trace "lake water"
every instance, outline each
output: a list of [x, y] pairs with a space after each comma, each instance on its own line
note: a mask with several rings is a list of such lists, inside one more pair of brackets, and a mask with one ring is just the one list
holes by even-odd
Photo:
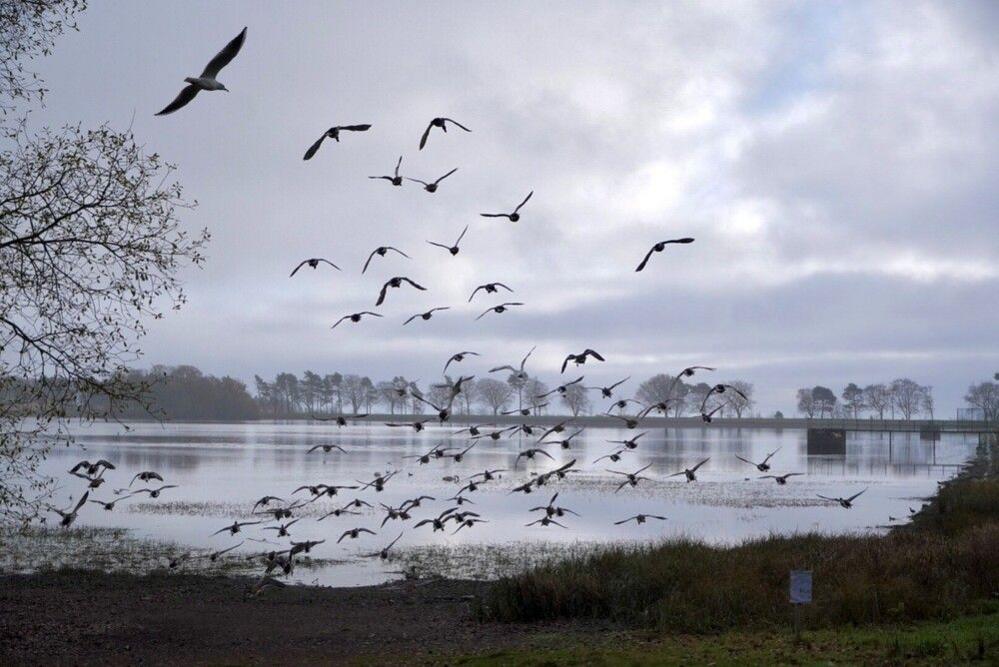
[[[429, 427], [425, 432], [357, 424], [339, 429], [329, 424], [297, 422], [211, 424], [134, 424], [129, 432], [117, 425], [99, 424], [77, 431], [77, 444], [53, 450], [44, 470], [61, 481], [54, 504], [69, 504], [86, 483], [65, 473], [77, 460], [104, 458], [118, 466], [91, 498], [114, 499], [113, 489], [126, 487], [135, 473], [153, 469], [178, 488], [165, 490], [157, 500], [143, 496], [127, 499], [109, 513], [90, 503], [80, 512], [79, 525], [129, 528], [138, 537], [172, 541], [195, 548], [220, 549], [246, 538], [271, 542], [246, 541], [239, 551], [250, 553], [289, 542], [257, 524], [237, 536], [211, 534], [236, 519], [250, 519], [253, 502], [265, 495], [307, 500], [308, 492], [291, 493], [300, 484], [349, 484], [372, 479], [373, 473], [400, 470], [380, 494], [369, 488], [358, 496], [376, 506], [360, 514], [316, 520], [321, 514], [359, 495], [352, 490], [312, 503], [295, 514], [303, 518], [290, 529], [293, 540], [327, 539], [312, 555], [333, 561], [318, 569], [296, 571], [292, 577], [304, 582], [343, 586], [371, 584], [400, 576], [398, 562], [361, 557], [403, 534], [396, 547], [403, 552], [433, 545], [461, 553], [500, 553], [505, 547], [513, 559], [531, 549], [552, 554], [568, 544], [644, 541], [682, 535], [716, 543], [729, 543], [755, 536], [813, 530], [831, 532], [884, 530], [893, 516], [903, 523], [910, 511], [974, 454], [977, 438], [945, 434], [936, 442], [920, 439], [919, 434], [849, 434], [845, 456], [809, 456], [803, 431], [718, 428], [651, 430], [617, 463], [593, 461], [616, 448], [606, 441], [627, 439], [643, 431], [588, 427], [567, 450], [546, 446], [556, 462], [541, 458], [513, 469], [516, 452], [535, 443], [527, 437], [479, 440], [460, 463], [440, 458], [422, 466], [412, 458], [439, 443], [466, 447], [468, 434], [454, 435], [458, 427]], [[509, 470], [466, 496], [476, 504], [465, 506], [489, 521], [453, 534], [453, 522], [445, 533], [413, 525], [455, 504], [444, 501], [466, 483], [468, 475], [488, 468]], [[531, 471], [546, 471], [575, 457], [583, 470], [526, 495], [509, 491], [527, 480]], [[567, 528], [524, 525], [544, 514], [528, 510], [547, 501], [557, 491], [559, 504], [580, 514], [559, 519]], [[422, 494], [437, 498], [412, 511], [413, 520], [381, 522], [385, 515], [377, 503], [393, 505]], [[735, 456], [757, 461], [779, 449], [771, 461], [773, 473], [804, 472], [781, 487]], [[633, 471], [649, 463], [646, 482], [614, 492], [621, 478], [605, 470]], [[710, 456], [694, 483], [666, 476]], [[668, 521], [619, 525], [613, 523], [640, 512], [666, 515]], [[868, 488], [849, 511], [816, 496], [848, 496]], [[342, 532], [357, 525], [379, 533], [335, 544]], [[340, 444], [347, 452], [306, 452], [312, 445]]]

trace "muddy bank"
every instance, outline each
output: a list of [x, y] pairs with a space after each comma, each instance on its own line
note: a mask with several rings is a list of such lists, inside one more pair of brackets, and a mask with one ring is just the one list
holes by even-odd
[[246, 594], [252, 582], [245, 578], [186, 575], [157, 575], [141, 576], [74, 571], [0, 576], [0, 664], [204, 664], [233, 663], [300, 664], [311, 660], [326, 664], [393, 661], [397, 664], [433, 664], [447, 661], [447, 656], [526, 646], [538, 632], [577, 636], [610, 626], [589, 627], [582, 624], [510, 624], [477, 622], [474, 610], [485, 583], [445, 580], [399, 582], [376, 587], [344, 589], [290, 586], [251, 597]]

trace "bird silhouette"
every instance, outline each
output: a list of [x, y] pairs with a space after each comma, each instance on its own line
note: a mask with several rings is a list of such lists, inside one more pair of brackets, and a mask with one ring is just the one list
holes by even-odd
[[308, 265], [311, 269], [316, 269], [320, 263], [325, 263], [339, 271], [342, 269], [330, 261], [324, 258], [311, 258], [302, 261], [294, 268], [289, 277], [293, 277], [303, 266]]
[[652, 246], [641, 262], [635, 270], [637, 272], [641, 272], [646, 266], [651, 257], [655, 253], [661, 252], [670, 244], [689, 244], [694, 242], [693, 238], [686, 237], [684, 238], [672, 239], [659, 242]]
[[418, 179], [406, 177], [406, 180], [422, 184], [427, 192], [432, 193], [436, 192], [441, 182], [442, 181], [457, 171], [459, 168], [454, 168], [434, 181], [428, 182]]
[[189, 85], [185, 86], [173, 101], [155, 115], [160, 116], [172, 113], [187, 105], [201, 91], [229, 91], [224, 85], [216, 79], [221, 70], [233, 60], [243, 46], [248, 28], [244, 27], [242, 31], [225, 46], [207, 65], [199, 77], [188, 77], [183, 80]]
[[314, 156], [321, 146], [325, 139], [329, 138], [339, 142], [339, 135], [341, 131], [366, 131], [371, 128], [371, 124], [359, 124], [357, 125], [334, 126], [328, 129], [308, 148], [303, 157], [303, 160], [309, 160]]
[[369, 176], [368, 179], [382, 179], [387, 180], [394, 186], [401, 186], [403, 182], [403, 177], [400, 176], [399, 171], [403, 157], [400, 156], [395, 167], [393, 175], [389, 176], [385, 175], [381, 176]]
[[519, 210], [530, 200], [533, 195], [533, 191], [531, 191], [520, 204], [517, 205], [513, 212], [509, 213], [481, 213], [479, 216], [489, 218], [506, 217], [512, 222], [517, 222], [520, 218]]
[[444, 117], [438, 117], [431, 120], [421, 137], [419, 145], [419, 149], [422, 150], [426, 144], [430, 131], [435, 127], [439, 128], [446, 133], [447, 131], [447, 124], [449, 123], [467, 132], [471, 132], [471, 130], [465, 126], [452, 119]]
[[387, 290], [391, 288], [400, 288], [403, 283], [407, 283], [417, 290], [426, 291], [426, 288], [418, 284], [412, 280], [406, 277], [398, 276], [400, 277], [394, 277], [387, 281], [382, 287], [375, 305], [380, 307], [385, 301]]

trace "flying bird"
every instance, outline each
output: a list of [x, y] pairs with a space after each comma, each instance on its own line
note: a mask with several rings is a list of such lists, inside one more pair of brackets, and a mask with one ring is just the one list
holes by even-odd
[[137, 480], [144, 482], [148, 482], [152, 480], [164, 481], [162, 477], [157, 473], [153, 471], [145, 471], [139, 473], [135, 475], [129, 485], [130, 487]]
[[419, 145], [419, 149], [422, 150], [426, 143], [431, 129], [435, 127], [439, 128], [446, 133], [447, 131], [447, 124], [450, 123], [467, 132], [471, 132], [471, 130], [465, 126], [452, 119], [443, 117], [438, 117], [431, 120], [421, 138]]
[[331, 329], [335, 329], [338, 325], [346, 320], [350, 320], [353, 324], [359, 322], [363, 316], [367, 315], [380, 318], [383, 317], [382, 315], [371, 311], [360, 311], [362, 312], [355, 313], [341, 317], [335, 324], [331, 326]]
[[561, 373], [565, 372], [568, 363], [571, 361], [577, 366], [582, 365], [586, 363], [587, 357], [591, 357], [601, 362], [606, 360], [599, 353], [594, 350], [587, 348], [582, 353], [576, 354], [569, 354], [562, 363]]
[[338, 544], [345, 538], [349, 537], [351, 539], [357, 539], [361, 533], [367, 533], [372, 535], [376, 535], [376, 533], [370, 529], [357, 527], [357, 528], [348, 529], [341, 535], [337, 541]]
[[456, 256], [460, 250], [459, 245], [465, 234], [467, 234], [468, 226], [467, 224], [454, 244], [449, 246], [438, 242], [427, 241], [428, 244], [445, 249], [453, 256]]
[[584, 378], [582, 376], [577, 379], [559, 386], [543, 394], [537, 396], [538, 399], [547, 397], [552, 394], [557, 393], [563, 396], [568, 390], [568, 388], [579, 383], [583, 381]]
[[101, 468], [113, 470], [117, 468], [115, 465], [103, 459], [101, 459], [93, 463], [92, 463], [87, 460], [83, 460], [74, 465], [69, 472], [71, 474], [76, 474], [81, 468], [86, 468], [86, 474], [92, 476], [97, 475]]
[[370, 254], [365, 263], [362, 270], [362, 274], [364, 274], [374, 256], [385, 257], [389, 251], [393, 251], [407, 258], [411, 258], [406, 253], [392, 246], [379, 246]]
[[525, 304], [521, 302], [507, 302], [487, 309], [476, 318], [476, 321], [480, 319], [491, 312], [501, 314], [511, 307], [516, 306], [522, 306]]
[[737, 455], [735, 455], [737, 459], [746, 463], [754, 466], [761, 472], [768, 472], [771, 467], [768, 462], [780, 449], [780, 448], [771, 452], [759, 463], [754, 462]]
[[673, 477], [683, 475], [685, 476], [688, 483], [696, 481], [696, 471], [711, 459], [709, 457], [701, 461], [691, 468], [685, 469], [673, 474], [669, 475], [669, 477]]
[[475, 288], [471, 294], [468, 301], [470, 303], [478, 291], [483, 290], [488, 294], [497, 293], [499, 288], [503, 288], [512, 293], [514, 291], [506, 285], [500, 282], [493, 282], [481, 285]]
[[791, 473], [787, 473], [783, 475], [769, 475], [761, 476], [760, 479], [765, 479], [770, 478], [775, 480], [778, 485], [786, 485], [789, 477], [793, 476], [797, 476], [804, 475], [804, 473], [793, 472]]
[[829, 501], [838, 503], [842, 507], [846, 509], [852, 508], [854, 500], [865, 492], [866, 492], [867, 488], [847, 498], [836, 497], [838, 498], [832, 498], [817, 494], [819, 498]]
[[585, 387], [589, 390], [594, 389], [600, 391], [603, 398], [612, 398], [614, 389], [630, 379], [630, 376], [608, 386], [600, 387]]
[[536, 455], [542, 455], [554, 461], [555, 459], [544, 450], [537, 448], [530, 448], [519, 452], [515, 460], [515, 469], [519, 463], [519, 461], [522, 457], [533, 460]]
[[62, 510], [49, 506], [50, 511], [53, 511], [61, 516], [60, 526], [69, 528], [76, 519], [79, 511], [88, 499], [89, 491], [85, 491], [78, 501], [75, 507], [71, 510]]
[[664, 250], [668, 244], [688, 244], [694, 242], [694, 238], [686, 237], [658, 242], [652, 247], [638, 266], [635, 271], [640, 272], [643, 270], [653, 254]]
[[289, 277], [293, 277], [303, 266], [308, 265], [311, 269], [316, 269], [320, 263], [325, 263], [339, 271], [342, 269], [330, 261], [324, 258], [310, 258], [299, 263], [291, 273]]
[[348, 453], [342, 446], [334, 444], [319, 444], [321, 445], [316, 445], [307, 450], [307, 454], [321, 449], [325, 453], [330, 453], [334, 449], [336, 449], [343, 453]]
[[536, 348], [536, 345], [528, 352], [519, 364], [519, 368], [515, 368], [510, 365], [505, 365], [493, 368], [488, 371], [490, 373], [506, 370], [511, 371], [518, 380], [526, 380], [528, 377], [524, 369], [527, 361]]
[[623, 520], [614, 522], [617, 526], [633, 520], [638, 524], [644, 524], [649, 519], [667, 520], [667, 516], [638, 514]]
[[479, 353], [471, 351], [465, 351], [454, 354], [449, 358], [444, 367], [443, 372], [445, 375], [448, 368], [451, 363], [459, 363], [463, 361], [466, 356], [480, 356]]
[[422, 184], [427, 192], [432, 193], [436, 192], [441, 181], [442, 181], [457, 171], [459, 168], [454, 168], [434, 181], [428, 182], [418, 179], [407, 177], [405, 179]]
[[158, 498], [161, 492], [167, 489], [173, 488], [177, 488], [177, 485], [165, 485], [155, 489], [138, 489], [134, 494], [144, 493], [142, 492], [149, 493], [150, 498]]
[[360, 413], [362, 414], [346, 415], [336, 415], [329, 417], [323, 417], [310, 414], [310, 419], [322, 422], [335, 421], [337, 426], [340, 427], [346, 426], [349, 420], [359, 420], [367, 417], [368, 413]]
[[245, 26], [242, 31], [223, 48], [207, 65], [199, 77], [188, 77], [183, 80], [188, 83], [171, 103], [155, 115], [159, 116], [173, 113], [188, 104], [201, 91], [229, 91], [226, 87], [217, 80], [218, 73], [233, 60], [240, 50], [245, 40], [247, 30]]
[[403, 179], [399, 174], [401, 164], [403, 157], [400, 155], [393, 174], [392, 176], [382, 175], [384, 176], [369, 176], [368, 179], [382, 179], [387, 180], [394, 186], [402, 186]]
[[403, 324], [404, 326], [407, 325], [414, 320], [418, 318], [422, 318], [424, 320], [430, 320], [435, 312], [443, 311], [451, 309], [449, 307], [436, 307], [422, 313], [418, 313], [408, 318]]
[[368, 554], [364, 554], [363, 557], [377, 557], [383, 560], [387, 560], [389, 556], [389, 552], [392, 548], [399, 540], [403, 535], [403, 533], [399, 533], [401, 534], [385, 547], [379, 551], [373, 552]]
[[244, 521], [242, 522], [234, 521], [232, 525], [223, 528], [212, 534], [212, 536], [227, 532], [234, 535], [240, 532], [242, 527], [250, 525], [254, 525], [262, 523], [262, 521]]
[[624, 445], [625, 448], [631, 450], [638, 448], [638, 440], [642, 437], [647, 434], [647, 432], [643, 432], [629, 439], [625, 440], [611, 440], [607, 442], [614, 444], [619, 444]]
[[126, 499], [134, 496], [136, 494], [130, 494], [128, 495], [119, 497], [114, 500], [108, 502], [97, 500], [89, 500], [88, 502], [101, 505], [106, 511], [113, 511], [114, 507], [116, 503]]
[[651, 467], [652, 463], [650, 463], [632, 473], [628, 473], [614, 470], [607, 470], [607, 472], [625, 476], [626, 480], [619, 484], [614, 493], [618, 492], [623, 488], [628, 485], [635, 487], [639, 481], [648, 478], [640, 476], [640, 473]]
[[328, 129], [309, 147], [303, 157], [303, 160], [309, 160], [316, 154], [325, 139], [329, 138], [339, 142], [339, 133], [342, 131], [367, 131], [372, 126], [369, 124], [361, 124], [357, 125], [335, 126]]
[[520, 204], [519, 203], [512, 213], [485, 213], [479, 214], [483, 217], [491, 218], [504, 217], [508, 218], [512, 222], [517, 222], [520, 218], [519, 210], [530, 200], [533, 195], [533, 191], [531, 191]]
[[376, 306], [381, 306], [384, 302], [388, 288], [400, 288], [404, 282], [409, 284], [416, 289], [422, 291], [426, 291], [426, 288], [406, 277], [393, 277], [383, 285], [378, 298], [376, 302]]

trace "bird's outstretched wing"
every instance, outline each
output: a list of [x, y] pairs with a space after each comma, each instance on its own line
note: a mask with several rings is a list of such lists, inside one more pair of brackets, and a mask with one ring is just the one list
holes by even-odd
[[472, 132], [469, 128], [454, 120], [449, 118], [443, 118], [443, 121], [445, 121], [445, 127], [447, 122], [449, 122], [453, 124], [467, 132]]
[[387, 290], [390, 284], [390, 281], [384, 284], [380, 291], [379, 296], [376, 302], [376, 306], [382, 305], [385, 299]]
[[436, 180], [435, 183], [439, 184], [442, 181], [454, 173], [458, 170], [458, 168], [454, 168]]
[[192, 83], [183, 88], [173, 101], [155, 115], [158, 116], [166, 115], [174, 112], [187, 105], [198, 93], [200, 89]]
[[357, 125], [339, 126], [338, 129], [346, 131], [366, 131], [371, 128], [371, 124], [359, 124]]
[[655, 247], [651, 248], [641, 262], [635, 270], [637, 272], [641, 272], [645, 267], [651, 257], [655, 251]]
[[419, 149], [422, 150], [426, 143], [430, 132], [433, 126], [432, 121], [427, 127], [421, 137], [419, 145]]
[[291, 273], [289, 277], [293, 277], [302, 267], [308, 263], [308, 260], [303, 260], [303, 261], [299, 263]]
[[223, 48], [206, 66], [202, 73], [202, 77], [214, 79], [222, 69], [232, 61], [239, 52], [245, 40], [247, 29], [245, 26], [244, 29]]
[[409, 278], [403, 277], [402, 280], [408, 283], [413, 287], [417, 289], [422, 291], [426, 291], [426, 288], [420, 285]]
[[861, 495], [865, 492], [866, 492], [867, 488], [865, 488], [865, 489], [853, 495], [848, 498], [847, 499], [848, 502], [851, 502]]
[[371, 253], [364, 264], [363, 268], [362, 269], [362, 274], [365, 273], [370, 263], [374, 256], [378, 251], [378, 249], [375, 250], [371, 252]]
[[533, 189], [518, 206], [514, 209], [514, 213], [518, 213], [521, 208], [530, 200], [533, 195]]
[[317, 152], [327, 136], [325, 131], [318, 140], [317, 140], [308, 148], [303, 157], [303, 160], [308, 160], [312, 158]]

